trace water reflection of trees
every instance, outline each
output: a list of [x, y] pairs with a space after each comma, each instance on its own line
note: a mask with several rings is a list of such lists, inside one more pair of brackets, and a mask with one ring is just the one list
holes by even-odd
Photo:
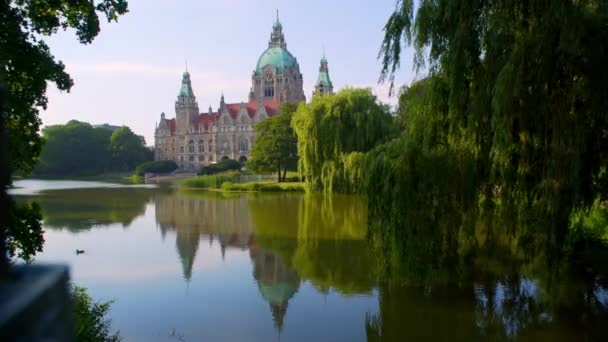
[[380, 312], [367, 316], [366, 329], [369, 341], [385, 341], [400, 340], [406, 337], [419, 339], [479, 340], [605, 340], [608, 336], [601, 324], [608, 320], [608, 301], [603, 299], [607, 286], [601, 284], [601, 277], [592, 270], [582, 270], [561, 254], [553, 241], [547, 241], [541, 229], [515, 228], [507, 217], [475, 218], [438, 215], [439, 222], [427, 216], [426, 225], [406, 226], [398, 230], [381, 230], [372, 223], [372, 240], [381, 264], [381, 279], [379, 287]]
[[310, 194], [305, 196], [281, 195], [250, 197], [249, 205], [255, 225], [257, 242], [261, 245], [280, 254], [298, 273], [301, 278], [309, 281], [323, 293], [333, 289], [344, 294], [361, 294], [370, 293], [375, 286], [376, 276], [376, 266], [366, 239], [366, 204], [361, 198], [341, 195], [327, 196]]
[[151, 201], [154, 195], [166, 191], [160, 189], [138, 188], [99, 188], [97, 189], [79, 189], [49, 190], [33, 196], [15, 196], [19, 202], [37, 202], [41, 208], [45, 227], [52, 229], [66, 229], [72, 232], [78, 232], [91, 229], [96, 226], [104, 226], [119, 223], [126, 227], [132, 223], [134, 219], [144, 214], [146, 204]]

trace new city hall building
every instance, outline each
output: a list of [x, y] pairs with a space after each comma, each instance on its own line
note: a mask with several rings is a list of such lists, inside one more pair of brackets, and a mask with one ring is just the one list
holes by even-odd
[[[155, 160], [174, 160], [181, 170], [195, 171], [202, 167], [224, 159], [232, 159], [244, 163], [249, 159], [251, 149], [255, 142], [254, 124], [280, 113], [280, 106], [283, 102], [298, 103], [306, 100], [303, 89], [303, 79], [297, 59], [288, 51], [281, 24], [277, 17], [273, 27], [268, 47], [259, 58], [252, 76], [252, 85], [247, 102], [235, 103], [225, 103], [223, 93], [216, 113], [210, 108], [205, 114], [200, 112], [191, 84], [190, 74], [186, 71], [183, 75], [181, 86], [175, 105], [175, 118], [168, 119], [163, 112], [155, 131]], [[333, 94], [333, 86], [328, 73], [327, 60], [323, 56], [320, 66], [318, 80], [315, 86], [315, 94]]]

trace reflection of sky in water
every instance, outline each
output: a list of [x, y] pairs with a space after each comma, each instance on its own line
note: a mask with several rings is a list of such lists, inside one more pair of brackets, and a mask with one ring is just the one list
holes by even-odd
[[9, 190], [9, 195], [33, 195], [48, 190], [71, 189], [102, 188], [153, 188], [157, 185], [146, 185], [142, 184], [134, 185], [129, 185], [92, 181], [53, 180], [45, 180], [27, 179], [25, 180], [18, 180], [13, 183], [14, 188]]
[[[73, 283], [86, 287], [94, 298], [102, 300], [114, 300], [110, 313], [114, 328], [118, 329], [126, 341], [163, 341], [176, 340], [181, 335], [185, 341], [265, 341], [276, 340], [278, 336], [269, 304], [262, 296], [253, 274], [253, 261], [248, 248], [227, 248], [223, 251], [217, 236], [203, 234], [194, 238], [198, 240], [189, 281], [184, 280], [183, 251], [179, 252], [176, 244], [178, 231], [170, 229], [161, 233], [161, 227], [157, 221], [155, 203], [145, 205], [145, 213], [135, 218], [128, 228], [119, 223], [99, 226], [77, 234], [64, 230], [47, 229], [45, 236], [46, 242], [43, 253], [36, 258], [36, 262], [64, 262], [70, 264]], [[346, 296], [334, 291], [322, 294], [309, 281], [302, 281], [296, 293], [289, 300], [282, 324], [281, 340], [290, 341], [328, 340], [365, 341], [365, 315], [369, 312], [377, 312], [377, 293], [355, 296]], [[85, 250], [85, 254], [75, 255], [75, 249]]]

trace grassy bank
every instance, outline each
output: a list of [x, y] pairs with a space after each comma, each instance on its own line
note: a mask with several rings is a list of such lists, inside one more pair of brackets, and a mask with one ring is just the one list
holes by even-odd
[[238, 183], [226, 182], [221, 185], [221, 190], [226, 191], [233, 191], [256, 192], [304, 192], [305, 190], [304, 183], [300, 182], [296, 183], [287, 183], [265, 182], [258, 182]]
[[236, 171], [231, 172], [227, 172], [218, 174], [197, 176], [185, 179], [178, 182], [178, 187], [182, 189], [220, 189], [223, 183], [227, 182], [231, 182], [233, 183], [238, 182], [240, 173]]
[[231, 171], [218, 174], [210, 175], [204, 175], [188, 178], [180, 181], [177, 186], [181, 189], [202, 189], [241, 192], [305, 192], [304, 183], [279, 183], [272, 181], [259, 181], [240, 183], [239, 184], [241, 173], [236, 171]]

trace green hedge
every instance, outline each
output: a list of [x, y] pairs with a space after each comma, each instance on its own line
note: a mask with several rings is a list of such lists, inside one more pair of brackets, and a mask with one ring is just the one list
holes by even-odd
[[241, 169], [242, 165], [238, 162], [234, 160], [228, 159], [211, 165], [202, 167], [198, 175], [211, 175], [216, 174], [227, 171], [237, 171]]
[[174, 161], [167, 160], [163, 161], [152, 161], [143, 163], [137, 166], [135, 170], [135, 175], [142, 176], [146, 173], [168, 173], [173, 171], [178, 168], [177, 164]]
[[232, 182], [225, 182], [221, 185], [221, 189], [225, 191], [240, 191], [263, 192], [305, 192], [304, 183], [279, 183], [257, 182], [252, 182], [246, 183], [236, 184]]
[[223, 183], [228, 182], [238, 182], [240, 176], [240, 172], [236, 171], [230, 171], [219, 174], [198, 176], [182, 180], [178, 184], [180, 188], [195, 189], [216, 189], [220, 188]]

